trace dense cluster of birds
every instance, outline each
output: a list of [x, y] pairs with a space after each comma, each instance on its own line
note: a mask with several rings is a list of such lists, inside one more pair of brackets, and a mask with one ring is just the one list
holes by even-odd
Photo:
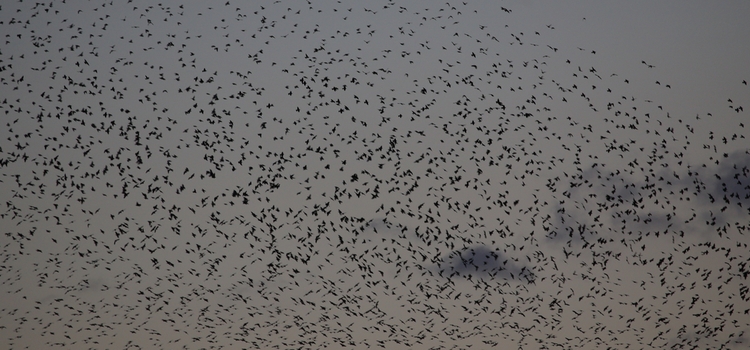
[[85, 3], [52, 1], [4, 3], [0, 12], [0, 113], [3, 127], [0, 131], [0, 342], [2, 348], [124, 349], [353, 348], [419, 349], [486, 348], [561, 349], [746, 348], [750, 326], [750, 238], [750, 150], [743, 121], [750, 88], [740, 76], [722, 110], [684, 112], [650, 97], [679, 91], [658, 75], [659, 63], [640, 62], [641, 80], [612, 69], [597, 48], [569, 47], [554, 40], [558, 24], [540, 25], [515, 21], [512, 6], [463, 2], [419, 4], [389, 2], [155, 3], [142, 1]]

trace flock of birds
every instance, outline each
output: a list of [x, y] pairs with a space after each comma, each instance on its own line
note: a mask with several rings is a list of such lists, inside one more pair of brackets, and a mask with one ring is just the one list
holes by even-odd
[[748, 226], [750, 222], [750, 156], [743, 119], [750, 89], [740, 76], [722, 111], [676, 111], [651, 98], [679, 88], [657, 79], [659, 66], [642, 60], [644, 82], [610, 70], [598, 49], [562, 46], [553, 39], [557, 26], [515, 23], [513, 8], [453, 1], [444, 4], [308, 2], [240, 3], [64, 2], [3, 4], [0, 13], [0, 112], [4, 126], [0, 132], [0, 228], [0, 342], [3, 348], [123, 349], [354, 348], [418, 349], [479, 348], [559, 349], [746, 348], [750, 321]]

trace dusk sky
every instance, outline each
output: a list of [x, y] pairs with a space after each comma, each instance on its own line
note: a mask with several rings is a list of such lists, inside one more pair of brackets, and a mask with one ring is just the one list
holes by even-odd
[[267, 2], [139, 1], [117, 2], [12, 2], [0, 6], [0, 197], [0, 348], [7, 349], [486, 349], [747, 349], [750, 329], [750, 152], [750, 85], [750, 1], [660, 1], [461, 1], [439, 2], [285, 1]]

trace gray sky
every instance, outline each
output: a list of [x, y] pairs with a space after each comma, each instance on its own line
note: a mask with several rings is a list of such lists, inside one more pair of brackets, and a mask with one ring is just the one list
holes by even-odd
[[0, 92], [4, 127], [0, 132], [1, 253], [0, 344], [9, 349], [68, 348], [358, 348], [419, 349], [504, 347], [566, 349], [702, 347], [746, 348], [748, 325], [748, 153], [744, 105], [750, 105], [747, 3], [686, 1], [616, 3], [531, 1], [485, 2], [275, 2], [266, 4], [134, 1], [126, 3], [11, 3], [1, 9]]

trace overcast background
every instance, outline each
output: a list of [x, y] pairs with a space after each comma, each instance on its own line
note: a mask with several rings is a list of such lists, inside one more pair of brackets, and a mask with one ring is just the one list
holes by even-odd
[[11, 2], [0, 7], [0, 114], [0, 229], [0, 344], [7, 349], [234, 348], [490, 348], [558, 349], [747, 348], [750, 315], [748, 284], [750, 197], [747, 113], [750, 97], [748, 2], [633, 1], [608, 4], [600, 1], [332, 2], [54, 2]]

